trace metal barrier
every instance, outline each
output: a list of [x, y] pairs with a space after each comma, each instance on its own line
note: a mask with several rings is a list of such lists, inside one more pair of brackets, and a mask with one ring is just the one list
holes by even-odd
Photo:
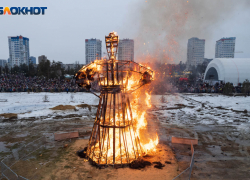
[[193, 144], [191, 144], [191, 149], [192, 155], [190, 165], [189, 176], [189, 180], [190, 180], [193, 166], [194, 164], [194, 151]]
[[[1, 171], [1, 175], [0, 179], [2, 179], [4, 178], [8, 180], [30, 180], [26, 178], [19, 175], [12, 170], [11, 167], [13, 167], [17, 162], [26, 158], [34, 152], [46, 146], [46, 137], [41, 137], [32, 142], [27, 144], [16, 150], [12, 151], [12, 153], [13, 154], [9, 155], [0, 162]], [[180, 177], [183, 173], [188, 172], [189, 172], [188, 180], [190, 180], [193, 166], [194, 164], [194, 155], [195, 153], [194, 148], [192, 142], [191, 144], [191, 149], [192, 155], [189, 167], [173, 179], [174, 180]]]
[[18, 180], [29, 180], [21, 176], [18, 176]]
[[187, 169], [182, 172], [177, 176], [172, 180], [174, 180], [180, 177], [183, 173], [188, 172], [189, 169], [189, 173], [188, 180], [190, 180], [193, 166], [194, 164], [194, 148], [192, 142], [191, 144], [191, 149], [192, 155], [190, 163], [190, 165]]
[[18, 175], [13, 171], [6, 165], [1, 161], [0, 165], [1, 167], [1, 175], [2, 175], [1, 179], [4, 178], [8, 179], [9, 180], [9, 179], [12, 180], [18, 180]]
[[36, 151], [44, 147], [45, 147], [46, 139], [46, 138], [44, 135], [43, 137], [39, 138], [34, 141], [27, 144], [17, 149], [12, 151], [12, 154], [8, 155], [0, 162], [1, 172], [1, 177], [0, 179], [4, 178], [8, 180], [28, 180], [28, 179], [19, 175], [12, 170], [14, 169], [11, 169], [15, 164], [21, 160], [23, 160]]

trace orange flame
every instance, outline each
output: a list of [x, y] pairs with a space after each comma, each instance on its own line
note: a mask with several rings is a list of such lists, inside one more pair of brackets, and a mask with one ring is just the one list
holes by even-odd
[[[108, 163], [109, 164], [113, 162], [113, 153], [115, 153], [115, 162], [118, 163], [122, 161], [122, 163], [130, 162], [126, 159], [126, 153], [128, 150], [129, 157], [133, 157], [134, 153], [134, 148], [136, 143], [135, 139], [139, 139], [140, 143], [140, 148], [143, 152], [138, 152], [138, 156], [149, 154], [156, 151], [156, 147], [159, 141], [158, 134], [153, 138], [144, 138], [144, 134], [148, 124], [146, 117], [147, 113], [146, 112], [147, 108], [152, 107], [151, 102], [151, 97], [150, 93], [146, 92], [145, 95], [146, 95], [145, 102], [146, 106], [142, 107], [139, 103], [140, 95], [142, 93], [141, 89], [133, 92], [134, 97], [131, 104], [132, 108], [132, 116], [127, 108], [126, 117], [128, 122], [133, 122], [133, 130], [126, 128], [121, 132], [118, 128], [111, 129], [110, 127], [108, 135], [102, 137], [104, 138], [100, 138], [100, 142], [96, 143], [91, 147], [91, 151], [94, 151], [98, 156], [91, 157], [95, 162], [99, 162], [102, 164]], [[121, 84], [126, 85], [125, 89], [129, 91], [130, 90], [134, 89], [135, 86], [139, 84], [140, 80], [136, 75], [130, 74], [129, 78], [119, 79], [119, 83], [115, 76], [114, 79], [114, 84], [117, 85]], [[105, 71], [100, 64], [102, 60], [97, 60], [84, 67], [79, 71], [84, 72], [89, 68], [96, 72]], [[123, 118], [121, 114], [115, 112], [115, 125], [126, 125]], [[103, 79], [100, 81], [101, 85], [105, 85], [107, 79]], [[113, 124], [114, 120], [111, 116], [109, 124]], [[132, 137], [125, 140], [119, 137]], [[100, 154], [99, 149], [102, 149], [102, 154]], [[118, 143], [113, 144], [114, 139]], [[111, 85], [112, 80], [107, 82]], [[122, 145], [126, 143], [126, 146]], [[115, 145], [115, 148], [112, 147]], [[112, 150], [115, 149], [115, 152]]]
[[151, 105], [151, 97], [146, 91], [146, 97], [145, 102], [148, 108], [149, 107], [150, 109]]

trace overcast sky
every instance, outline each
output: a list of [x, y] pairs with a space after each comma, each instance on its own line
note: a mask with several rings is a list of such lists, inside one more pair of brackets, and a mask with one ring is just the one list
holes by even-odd
[[[9, 55], [8, 42], [8, 36], [14, 36], [21, 35], [30, 39], [30, 56], [36, 56], [45, 55], [51, 60], [60, 61], [64, 63], [73, 63], [78, 60], [81, 64], [85, 62], [85, 39], [94, 38], [102, 40], [103, 52], [106, 52], [104, 41], [105, 35], [112, 31], [116, 31], [120, 37], [120, 39], [129, 38], [135, 39], [136, 46], [135, 47], [136, 58], [147, 52], [154, 56], [156, 51], [154, 46], [158, 44], [158, 40], [154, 37], [156, 33], [177, 36], [174, 32], [175, 30], [179, 32], [178, 38], [175, 39], [179, 45], [173, 47], [179, 49], [178, 56], [174, 56], [174, 62], [179, 63], [180, 60], [186, 62], [186, 48], [188, 38], [195, 37], [206, 39], [206, 45], [205, 58], [214, 58], [215, 42], [223, 37], [236, 37], [236, 51], [243, 51], [243, 53], [236, 53], [236, 57], [250, 58], [250, 53], [249, 49], [250, 45], [250, 10], [248, 4], [241, 3], [241, 1], [225, 0], [226, 4], [217, 4], [217, 0], [203, 1], [211, 2], [211, 7], [207, 8], [208, 4], [201, 4], [196, 0], [184, 1], [178, 0], [180, 4], [171, 4], [172, 0], [125, 0], [121, 1], [115, 0], [45, 0], [0, 0], [0, 7], [48, 7], [44, 15], [0, 15], [0, 59], [8, 59]], [[158, 25], [166, 20], [166, 14], [169, 18], [174, 13], [177, 17], [171, 19], [172, 24], [166, 24], [166, 26]], [[160, 40], [162, 44], [169, 44], [170, 39], [163, 36]], [[159, 49], [164, 49], [171, 57], [171, 51], [168, 51], [169, 46], [163, 47], [159, 44]], [[145, 34], [144, 30], [149, 31], [153, 25], [152, 36]], [[210, 17], [216, 19], [216, 22], [206, 19]], [[177, 19], [186, 17], [186, 22]], [[224, 15], [220, 17], [220, 8]], [[145, 41], [151, 46], [144, 46]], [[200, 12], [200, 7], [205, 10]], [[162, 9], [164, 5], [167, 9]], [[204, 21], [209, 23], [204, 25]], [[172, 30], [169, 26], [173, 26]]]

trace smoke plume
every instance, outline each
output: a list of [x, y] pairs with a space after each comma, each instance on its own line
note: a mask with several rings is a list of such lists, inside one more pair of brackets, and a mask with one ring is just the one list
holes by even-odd
[[[246, 0], [237, 1], [235, 0], [191, 0], [187, 1], [181, 0], [148, 0], [143, 3], [137, 3], [137, 11], [139, 14], [139, 21], [136, 17], [131, 19], [132, 24], [138, 23], [138, 32], [135, 38], [135, 49], [137, 61], [152, 61], [156, 60], [165, 63], [177, 63], [180, 61], [186, 61], [187, 45], [188, 38], [195, 37], [208, 40], [214, 35], [215, 32], [226, 30], [221, 28], [224, 23], [228, 23], [235, 14], [239, 12], [248, 11], [250, 3], [250, 1]], [[214, 52], [215, 42], [213, 46], [206, 47], [206, 51]], [[213, 58], [212, 56], [207, 58]], [[222, 36], [223, 32], [221, 32]]]

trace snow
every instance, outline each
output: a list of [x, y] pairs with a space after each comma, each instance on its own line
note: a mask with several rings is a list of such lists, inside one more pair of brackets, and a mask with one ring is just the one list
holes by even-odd
[[205, 94], [201, 94], [201, 96], [200, 96], [196, 94], [190, 97], [190, 98], [203, 103], [207, 103], [211, 105], [216, 107], [221, 106], [228, 109], [231, 109], [243, 111], [246, 109], [246, 110], [250, 111], [250, 98], [248, 95], [247, 97], [241, 96], [231, 97], [233, 96], [215, 95]]
[[[72, 112], [72, 110], [62, 111], [54, 111], [50, 109], [56, 106], [61, 105], [70, 105], [74, 106], [80, 104], [82, 104], [97, 105], [99, 101], [99, 98], [94, 95], [90, 93], [83, 92], [81, 93], [29, 93], [31, 94], [25, 93], [0, 93], [0, 99], [7, 99], [7, 102], [0, 102], [0, 114], [7, 113], [17, 113], [19, 118], [36, 117], [42, 116], [63, 114]], [[48, 97], [49, 102], [44, 102], [43, 99], [46, 94]], [[84, 109], [82, 109], [78, 112], [87, 111]], [[73, 102], [71, 97], [71, 96], [73, 96]]]
[[[155, 108], [152, 113], [157, 116], [160, 122], [163, 127], [167, 127], [169, 125], [176, 125], [180, 127], [190, 126], [209, 125], [223, 125], [234, 126], [238, 129], [250, 129], [250, 114], [250, 97], [246, 97], [242, 96], [234, 97], [215, 94], [166, 94], [165, 96], [166, 102], [162, 103], [161, 100], [162, 95], [153, 95], [151, 101]], [[182, 104], [181, 109], [177, 104]], [[246, 109], [248, 112], [246, 113], [242, 112]], [[222, 108], [216, 108], [220, 106]], [[236, 110], [240, 112], [236, 112]]]
[[[215, 94], [165, 94], [164, 96], [165, 102], [161, 102], [162, 95], [152, 95], [151, 101], [153, 105], [152, 109], [146, 112], [155, 114], [164, 127], [169, 124], [181, 126], [194, 125], [226, 124], [246, 128], [249, 126], [250, 102], [250, 97], [238, 96], [240, 97], [234, 97]], [[17, 113], [19, 119], [23, 119], [33, 117], [35, 117], [34, 122], [39, 122], [49, 120], [59, 121], [60, 119], [54, 117], [59, 116], [66, 116], [72, 114], [81, 116], [83, 118], [95, 118], [95, 111], [89, 112], [88, 108], [76, 108], [72, 110], [66, 110], [62, 111], [49, 109], [59, 105], [70, 105], [75, 106], [81, 104], [98, 105], [100, 99], [91, 93], [82, 92], [84, 93], [15, 93], [0, 93], [0, 99], [7, 99], [7, 102], [0, 102], [0, 114], [7, 113]], [[43, 99], [46, 94], [49, 98], [49, 102], [44, 102]], [[239, 112], [232, 111], [231, 109], [241, 111]], [[25, 123], [24, 121], [19, 121], [20, 124]], [[242, 113], [246, 109], [248, 113]], [[7, 123], [2, 122], [1, 121], [2, 126]], [[222, 109], [218, 108], [220, 105]], [[12, 122], [8, 122], [9, 125]]]

